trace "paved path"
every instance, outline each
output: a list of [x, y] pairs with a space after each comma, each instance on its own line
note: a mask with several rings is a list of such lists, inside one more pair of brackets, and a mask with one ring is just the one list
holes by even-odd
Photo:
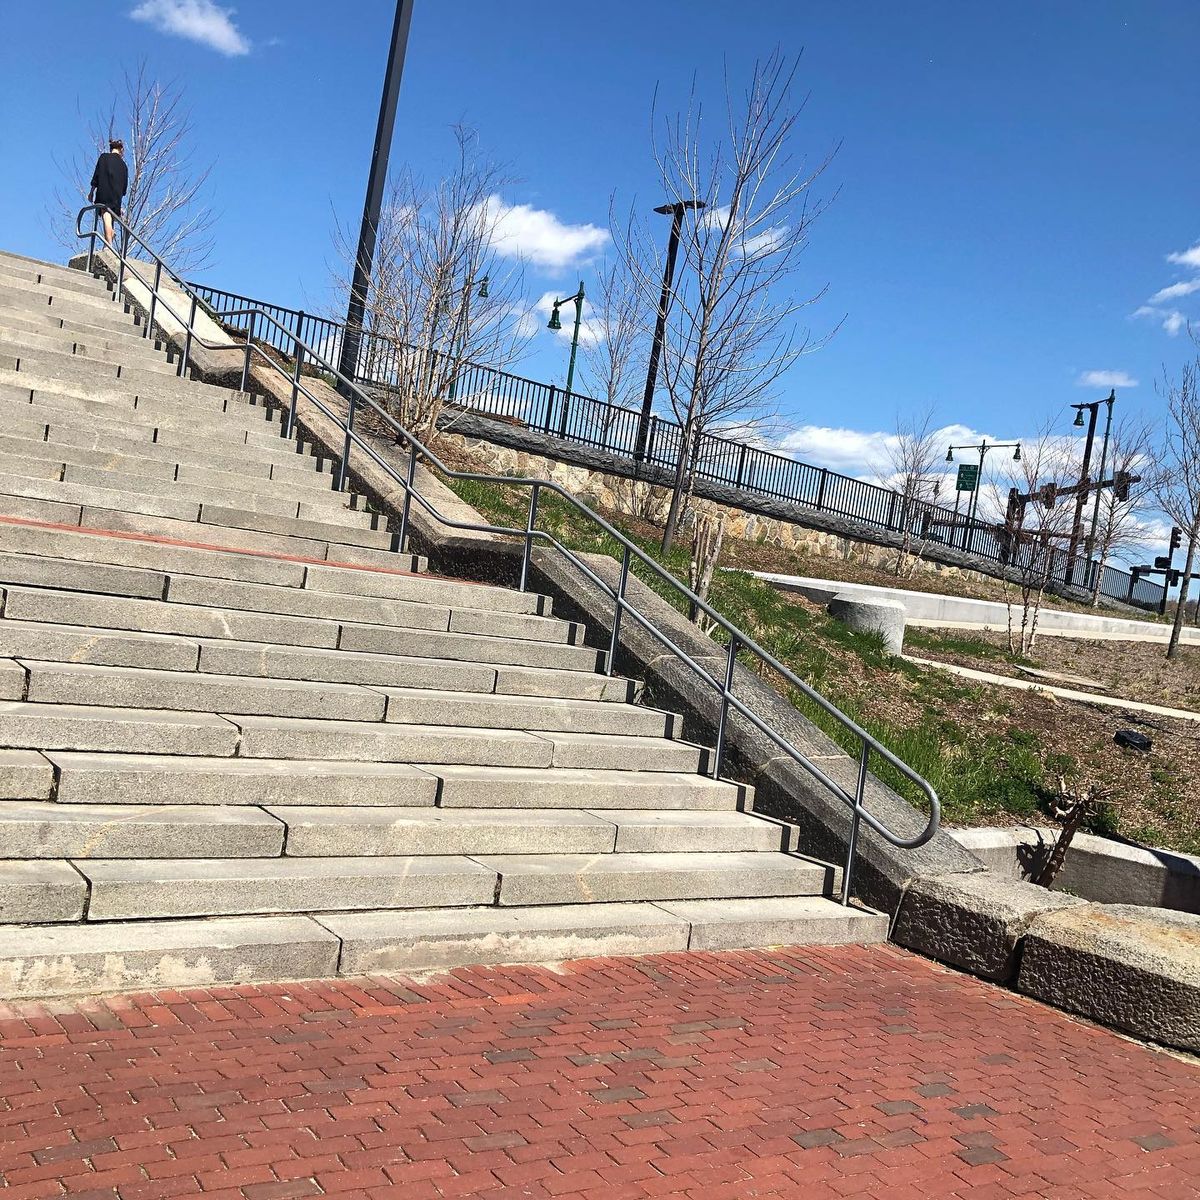
[[272, 1200], [324, 1195], [420, 1200], [437, 1197], [575, 1197], [599, 1200], [670, 1196], [728, 1200], [756, 1197], [997, 1200], [1012, 1197], [1166, 1199], [1200, 1196], [1200, 1066], [1145, 1048], [891, 947], [845, 948], [595, 960], [562, 969], [470, 969], [424, 982], [370, 980], [225, 988], [0, 1011], [0, 1192], [0, 1200], [52, 1197]]
[[908, 661], [924, 667], [940, 669], [962, 677], [1001, 686], [1036, 692], [1045, 692], [1071, 701], [1129, 711], [1137, 711], [1170, 718], [1200, 722], [1200, 712], [1160, 706], [1110, 695], [1067, 688], [1037, 679], [1022, 679], [905, 654], [904, 658]]

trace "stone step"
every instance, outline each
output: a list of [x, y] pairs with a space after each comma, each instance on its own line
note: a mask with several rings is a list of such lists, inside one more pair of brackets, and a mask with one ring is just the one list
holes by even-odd
[[[198, 669], [219, 674], [244, 675], [405, 688], [436, 688], [449, 692], [475, 692], [600, 701], [631, 701], [636, 696], [632, 680], [550, 669], [534, 671], [477, 663], [317, 649], [201, 639]], [[5, 647], [20, 644], [6, 639], [0, 622], [0, 653], [18, 658], [22, 655]], [[511, 675], [519, 670], [529, 672], [515, 682], [523, 690], [514, 693]]]
[[0, 747], [14, 749], [64, 750], [217, 756], [232, 756], [238, 748], [238, 728], [233, 722], [211, 714], [7, 701], [0, 703]]
[[0, 282], [7, 284], [15, 280], [38, 285], [52, 290], [101, 297], [112, 301], [111, 292], [107, 284], [97, 277], [65, 268], [55, 269], [30, 263], [26, 264], [0, 260]]
[[753, 789], [748, 785], [716, 780], [695, 773], [622, 770], [491, 768], [446, 765], [428, 768], [440, 778], [439, 804], [444, 807], [581, 808], [600, 812], [651, 810], [662, 813], [685, 810], [690, 814], [753, 808]]
[[379, 625], [342, 624], [338, 644], [341, 649], [411, 657], [423, 656], [500, 665], [562, 669], [593, 673], [601, 669], [603, 653], [587, 647], [547, 642], [532, 642], [506, 637], [490, 638], [472, 634], [427, 631], [421, 632]]
[[[171, 545], [144, 539], [99, 535], [95, 533], [32, 525], [2, 524], [4, 573], [0, 577], [3, 582], [31, 583], [35, 580], [20, 577], [20, 568], [26, 563], [69, 563], [81, 568], [106, 566], [116, 570], [133, 569], [161, 574], [182, 573], [293, 587], [303, 586], [307, 576], [306, 565], [281, 558]], [[112, 588], [96, 588], [100, 590], [112, 592]]]
[[[33, 554], [0, 552], [0, 584], [57, 589], [125, 597], [136, 597], [160, 600], [166, 590], [168, 577], [164, 572], [135, 567], [57, 558]], [[19, 527], [0, 526], [7, 533], [17, 534]]]
[[85, 341], [67, 331], [40, 333], [0, 324], [0, 353], [21, 357], [42, 353], [78, 359], [104, 367], [127, 366], [131, 368], [177, 377], [176, 366], [147, 344], [140, 354], [136, 342], [132, 342], [126, 347], [111, 348], [106, 345]]
[[682, 728], [679, 716], [647, 708], [601, 701], [470, 693], [427, 689], [382, 687], [378, 690], [387, 697], [386, 720], [391, 723], [461, 725], [474, 727], [596, 734], [619, 734], [632, 737], [673, 738]]
[[55, 293], [50, 287], [28, 281], [9, 278], [0, 282], [0, 313], [11, 310], [49, 315], [66, 320], [86, 322], [97, 326], [114, 328], [123, 322], [127, 327], [131, 319], [123, 304], [113, 300], [110, 295], [99, 294], [94, 296], [64, 292]]
[[202, 505], [199, 523], [92, 506], [82, 506], [80, 520], [83, 527], [104, 532], [129, 533], [239, 550], [329, 559], [341, 563], [350, 562], [357, 553], [380, 554], [384, 563], [412, 561], [412, 556], [397, 554], [389, 549], [394, 538], [386, 529], [345, 526], [305, 519], [278, 518], [212, 505]]
[[779, 945], [869, 943], [887, 940], [887, 917], [861, 909], [848, 909], [820, 896], [742, 900], [717, 900], [592, 904], [583, 908], [568, 906], [334, 914], [319, 919], [342, 940], [340, 970], [343, 975], [406, 974], [484, 964], [555, 962], [568, 959], [678, 952], [689, 949], [727, 949]]
[[[259, 480], [245, 476], [234, 476], [238, 486], [219, 477], [225, 473], [209, 472], [206, 479], [202, 468], [190, 467], [167, 479], [150, 475], [134, 474], [67, 463], [61, 477], [67, 484], [108, 488], [119, 486], [143, 496], [157, 496], [215, 503], [287, 517], [298, 516], [301, 502], [334, 523], [344, 520], [348, 510], [354, 509], [356, 498], [346, 493], [335, 493], [326, 486], [298, 485], [292, 481]], [[361, 520], [363, 514], [355, 513], [355, 520]]]
[[128, 631], [330, 648], [337, 646], [340, 627], [334, 622], [301, 617], [280, 616], [196, 606], [14, 586], [5, 588], [4, 619]]
[[661, 812], [638, 810], [412, 808], [305, 806], [288, 805], [267, 810], [287, 825], [286, 853], [290, 856], [489, 855], [645, 853], [700, 853], [780, 850], [795, 831], [758, 816], [733, 812]]
[[[167, 486], [153, 493], [118, 487], [120, 476], [116, 475], [103, 486], [91, 483], [29, 479], [12, 475], [0, 478], [0, 495], [26, 499], [34, 499], [91, 508], [102, 508], [190, 522], [201, 520], [201, 505], [218, 493], [201, 489]], [[371, 527], [372, 515], [326, 503], [312, 504], [302, 501], [277, 502], [248, 493], [237, 493], [237, 506], [212, 505], [209, 511], [223, 514], [236, 513], [239, 521], [246, 515], [276, 517], [284, 521], [315, 519], [321, 523], [349, 529]], [[0, 510], [7, 515], [18, 515], [7, 511], [5, 501], [0, 500]], [[235, 493], [226, 493], [230, 500], [235, 499]]]
[[87, 896], [87, 882], [69, 863], [59, 860], [0, 861], [0, 924], [40, 924], [81, 920], [86, 906]]
[[143, 337], [141, 326], [133, 322], [131, 315], [121, 313], [120, 324], [102, 320], [98, 323], [66, 317], [52, 307], [18, 308], [0, 302], [0, 330], [66, 337], [109, 349], [126, 348], [138, 354], [137, 346], [142, 346], [167, 355], [169, 362], [172, 356], [170, 348], [157, 340], [150, 341]]
[[8, 659], [0, 659], [0, 699], [7, 700], [20, 700], [24, 698], [26, 682], [26, 673], [23, 667], [16, 662]]
[[65, 464], [62, 459], [54, 459], [46, 457], [15, 455], [0, 453], [0, 477], [14, 476], [31, 479], [61, 481], [64, 475]]
[[709, 899], [664, 901], [658, 906], [668, 914], [686, 921], [690, 927], [688, 949], [696, 951], [778, 946], [860, 944], [882, 943], [888, 941], [890, 922], [887, 915], [862, 908], [841, 905], [823, 897], [798, 896], [743, 899]]
[[338, 972], [339, 939], [309, 918], [248, 918], [58, 926], [0, 931], [0, 995], [7, 998], [56, 996], [176, 987], [204, 987], [218, 983], [332, 977]]
[[484, 584], [440, 578], [421, 578], [410, 575], [388, 574], [365, 571], [351, 572], [329, 567], [308, 566], [304, 584], [307, 589], [323, 592], [368, 597], [419, 601], [425, 603], [448, 604], [470, 609], [544, 616], [551, 616], [552, 602], [550, 596]]
[[[459, 585], [416, 578], [409, 589], [413, 599], [396, 599], [172, 575], [165, 594], [168, 601], [184, 604], [202, 604], [248, 612], [274, 613], [359, 624], [375, 624], [408, 629], [416, 628], [456, 633], [575, 645], [582, 641], [583, 627], [574, 623], [517, 612], [488, 610], [487, 604], [498, 597], [498, 590]], [[425, 599], [427, 593], [442, 597], [442, 603]], [[464, 599], [480, 607], [465, 607]]]
[[336, 684], [106, 666], [23, 661], [29, 675], [27, 697], [30, 702], [49, 705], [66, 704], [237, 715], [246, 714], [331, 720], [382, 721], [386, 703], [384, 694], [350, 684]]
[[144, 398], [174, 402], [195, 412], [222, 412], [230, 400], [247, 405], [249, 396], [236, 390], [177, 376], [141, 365], [127, 365], [85, 359], [73, 354], [36, 349], [21, 353], [0, 349], [0, 381], [10, 385], [25, 386], [39, 390], [59, 390], [63, 395], [81, 394], [98, 398], [104, 395], [122, 396], [130, 393]]
[[0, 749], [0, 799], [25, 800], [38, 800], [50, 797], [54, 780], [54, 769], [51, 763], [42, 755], [30, 750], [12, 750]]
[[282, 854], [286, 824], [257, 808], [216, 805], [95, 805], [1, 800], [0, 805], [0, 841], [6, 857], [16, 859], [121, 859], [270, 857]]
[[833, 870], [826, 865], [774, 851], [717, 853], [615, 853], [591, 856], [572, 854], [532, 854], [481, 856], [476, 860], [500, 876], [498, 900], [501, 905], [578, 904], [582, 903], [825, 895], [833, 885]]
[[51, 662], [130, 667], [174, 671], [197, 670], [200, 654], [199, 641], [166, 635], [11, 620], [0, 620], [0, 656]]
[[444, 808], [583, 809], [602, 803], [609, 810], [729, 810], [752, 803], [752, 789], [694, 774], [611, 770], [607, 771], [429, 764], [421, 768], [402, 763], [262, 759], [48, 751], [45, 757], [12, 750], [3, 754], [27, 756], [6, 769], [17, 798], [46, 798], [51, 794], [51, 768], [58, 771], [56, 799], [61, 804], [163, 804], [386, 807], [442, 804]]
[[[272, 806], [277, 805], [434, 805], [439, 781], [433, 774], [402, 763], [285, 760], [48, 751], [45, 762], [59, 774], [55, 798], [59, 804]], [[17, 774], [18, 786], [29, 792], [44, 780], [31, 763]]]
[[88, 922], [207, 916], [271, 914], [371, 909], [478, 905], [491, 903], [496, 891], [496, 872], [465, 856], [427, 856], [382, 858], [331, 858], [78, 860], [74, 867], [89, 882]]
[[49, 440], [70, 439], [57, 426], [78, 426], [84, 423], [107, 437], [139, 442], [163, 442], [164, 431], [192, 445], [211, 443], [227, 452], [252, 454], [256, 447], [275, 449], [286, 443], [280, 426], [256, 411], [256, 406], [235, 404], [233, 409], [190, 412], [185, 404], [153, 397], [140, 398], [134, 393], [81, 394], [86, 390], [81, 384], [76, 395], [51, 381], [52, 387], [37, 386], [45, 381], [21, 378], [16, 373], [0, 371], [0, 395], [6, 429], [23, 430], [51, 427]]
[[[122, 459], [130, 458], [144, 469], [150, 462], [178, 465], [209, 466], [262, 478], [288, 478], [292, 472], [305, 475], [331, 473], [333, 464], [298, 452], [296, 442], [273, 436], [268, 444], [257, 443], [250, 452], [244, 443], [189, 442], [185, 436], [173, 436], [169, 429], [157, 429], [159, 441], [150, 441], [156, 431], [154, 427], [133, 428], [98, 425], [74, 425], [65, 422], [61, 413], [55, 412], [40, 421], [41, 413], [22, 428], [6, 427], [3, 432], [5, 453], [34, 453], [37, 446], [43, 445], [59, 454], [88, 455], [65, 460], [93, 466], [124, 466]], [[39, 432], [35, 434], [27, 428], [40, 426]], [[131, 443], [134, 434], [138, 435], [136, 446]], [[8, 411], [20, 413], [15, 407]]]
[[22, 462], [33, 464], [43, 462], [120, 474], [121, 478], [143, 477], [213, 487], [220, 483], [236, 490], [264, 490], [278, 495], [292, 489], [326, 495], [331, 493], [331, 475], [318, 469], [318, 460], [289, 454], [295, 466], [256, 460], [243, 451], [238, 464], [231, 458], [228, 469], [210, 463], [180, 462], [180, 451], [147, 442], [140, 446], [137, 455], [131, 454], [128, 441], [122, 443], [120, 450], [105, 450], [73, 445], [58, 440], [47, 441], [44, 436], [32, 437], [27, 430], [24, 437], [11, 433], [0, 435], [0, 454], [9, 468], [26, 475], [30, 471], [18, 469]]

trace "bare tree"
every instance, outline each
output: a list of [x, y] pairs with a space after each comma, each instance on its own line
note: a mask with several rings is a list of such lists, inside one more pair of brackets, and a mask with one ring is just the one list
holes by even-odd
[[[1152, 490], [1162, 508], [1183, 531], [1187, 546], [1186, 558], [1166, 657], [1170, 659], [1177, 657], [1189, 591], [1190, 577], [1195, 566], [1197, 546], [1200, 541], [1200, 352], [1191, 361], [1184, 364], [1177, 380], [1165, 374], [1160, 389], [1166, 396], [1168, 412], [1164, 437]], [[1193, 340], [1200, 349], [1200, 339], [1193, 333]]]
[[[713, 127], [705, 123], [695, 86], [686, 111], [665, 120], [653, 146], [662, 188], [669, 203], [700, 202], [704, 208], [685, 222], [662, 358], [663, 380], [680, 430], [671, 505], [663, 535], [663, 550], [668, 552], [693, 482], [697, 449], [704, 434], [717, 431], [731, 437], [746, 429], [758, 429], [773, 412], [776, 384], [799, 356], [816, 346], [796, 323], [801, 310], [824, 295], [824, 288], [805, 298], [791, 286], [812, 225], [828, 203], [814, 198], [812, 186], [828, 165], [832, 152], [813, 167], [793, 156], [792, 143], [804, 104], [791, 98], [798, 62], [777, 50], [754, 66], [748, 88], [738, 97], [727, 78], [724, 119]], [[662, 271], [661, 229], [635, 223], [629, 256], [649, 310], [656, 306]]]
[[[1064, 545], [1069, 542], [1074, 518], [1074, 504], [1057, 502], [1056, 488], [1079, 470], [1070, 440], [1051, 435], [1046, 428], [1033, 439], [1022, 441], [1022, 459], [1011, 461], [1004, 482], [1011, 491], [1030, 498], [1012, 507], [1007, 496], [996, 496], [996, 503], [1006, 514], [999, 530], [1009, 574], [1001, 581], [1006, 598], [1009, 653], [1028, 655], [1035, 647], [1044, 594], [1060, 562], [1065, 563]], [[1015, 624], [1014, 610], [1020, 607], [1019, 625]]]
[[1085, 822], [1099, 814], [1111, 801], [1111, 790], [1102, 790], [1096, 786], [1069, 785], [1063, 776], [1059, 774], [1057, 798], [1054, 808], [1055, 818], [1061, 822], [1061, 828], [1050, 853], [1032, 882], [1047, 889], [1052, 887], [1065, 862], [1068, 850], [1076, 834]]
[[[460, 126], [454, 130], [456, 153], [451, 170], [431, 187], [407, 171], [391, 182], [380, 219], [358, 371], [360, 377], [377, 383], [389, 412], [421, 439], [433, 438], [446, 407], [496, 409], [488, 372], [472, 371], [472, 366], [500, 368], [514, 361], [528, 336], [522, 332], [521, 267], [502, 267], [494, 249], [502, 213], [494, 198], [508, 179], [501, 167], [479, 156], [474, 133]], [[343, 258], [353, 262], [355, 239], [344, 229], [335, 235]]]
[[[1139, 516], [1151, 494], [1151, 448], [1154, 440], [1151, 425], [1139, 418], [1130, 415], [1117, 423], [1110, 438], [1107, 474], [1118, 484], [1124, 479], [1124, 485], [1098, 490], [1095, 542], [1089, 548], [1089, 557], [1096, 560], [1095, 576], [1092, 582], [1092, 607], [1099, 603], [1103, 573], [1111, 557], [1118, 551], [1135, 549], [1145, 544], [1147, 535]], [[1140, 477], [1138, 482], [1129, 482], [1135, 477]]]
[[123, 219], [176, 270], [193, 271], [207, 264], [213, 245], [210, 233], [216, 217], [204, 195], [212, 167], [195, 164], [192, 145], [194, 132], [183, 86], [173, 81], [163, 82], [152, 77], [143, 59], [133, 69], [124, 71], [121, 92], [108, 107], [86, 123], [86, 143], [70, 161], [56, 164], [67, 182], [55, 191], [51, 222], [53, 234], [71, 253], [78, 249], [79, 241], [75, 234], [76, 215], [85, 201], [96, 157], [114, 137], [124, 139], [129, 170], [129, 187], [123, 206]]
[[935, 502], [940, 492], [941, 480], [937, 470], [940, 455], [932, 408], [909, 417], [897, 415], [894, 435], [886, 442], [886, 466], [880, 473], [882, 485], [895, 489], [900, 496], [899, 521], [901, 544], [894, 568], [895, 575], [911, 575], [920, 559], [929, 532], [928, 507]]
[[[728, 512], [711, 503], [704, 503], [693, 508], [692, 549], [688, 572], [689, 587], [702, 600], [707, 602], [714, 573], [720, 558], [724, 538]], [[690, 619], [707, 633], [714, 627], [711, 619], [693, 604]]]
[[601, 264], [593, 284], [591, 323], [597, 336], [583, 343], [584, 376], [593, 396], [605, 403], [606, 407], [600, 421], [602, 440], [606, 446], [615, 416], [614, 409], [633, 407], [644, 379], [647, 343], [646, 311], [638, 281], [622, 255], [614, 254]]

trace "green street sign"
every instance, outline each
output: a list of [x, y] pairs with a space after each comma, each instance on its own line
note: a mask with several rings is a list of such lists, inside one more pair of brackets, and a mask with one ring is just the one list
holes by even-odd
[[956, 488], [958, 492], [975, 492], [978, 482], [979, 468], [977, 464], [962, 464], [958, 466]]

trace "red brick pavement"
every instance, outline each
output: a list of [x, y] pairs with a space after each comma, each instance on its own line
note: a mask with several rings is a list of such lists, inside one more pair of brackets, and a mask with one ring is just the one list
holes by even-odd
[[563, 969], [468, 969], [423, 982], [378, 979], [221, 988], [2, 1010], [0, 1021], [0, 1200], [62, 1196], [132, 1200], [203, 1195], [208, 1200], [275, 1200], [324, 1195], [404, 1200], [461, 1196], [594, 1198], [693, 1197], [699, 1200], [968, 1197], [972, 1200], [1200, 1197], [1200, 1069], [888, 946], [589, 960]]

